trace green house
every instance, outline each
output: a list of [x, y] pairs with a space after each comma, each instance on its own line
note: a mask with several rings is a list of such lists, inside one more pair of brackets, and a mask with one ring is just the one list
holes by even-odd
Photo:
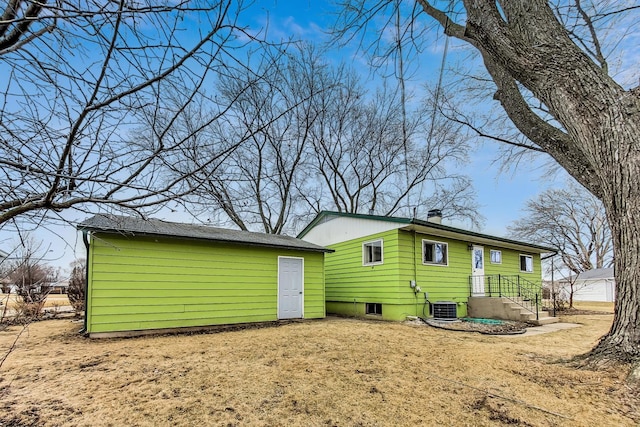
[[499, 318], [517, 320], [537, 320], [541, 314], [541, 254], [554, 252], [554, 249], [474, 232], [443, 225], [437, 210], [429, 220], [331, 212], [323, 211], [297, 236], [306, 241], [333, 249], [325, 258], [326, 307], [328, 313], [352, 316], [369, 316], [386, 320], [404, 320], [409, 316], [451, 318], [469, 316]]
[[324, 256], [329, 250], [315, 244], [289, 237], [111, 215], [96, 215], [77, 226], [84, 233], [87, 250], [87, 284], [85, 330], [91, 337], [141, 334], [151, 332], [199, 329], [216, 325], [274, 321], [282, 319], [321, 318], [325, 317]]

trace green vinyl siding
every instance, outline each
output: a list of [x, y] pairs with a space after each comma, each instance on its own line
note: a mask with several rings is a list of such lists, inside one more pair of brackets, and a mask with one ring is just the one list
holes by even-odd
[[[402, 249], [401, 274], [401, 282], [406, 283], [401, 289], [404, 303], [417, 303], [420, 311], [414, 315], [422, 315], [425, 302], [424, 291], [428, 294], [429, 302], [445, 301], [466, 302], [469, 295], [469, 277], [471, 270], [471, 254], [467, 247], [467, 242], [406, 231], [398, 231]], [[423, 240], [447, 243], [447, 265], [422, 264], [422, 248]], [[416, 286], [421, 287], [421, 293], [416, 296], [409, 284], [410, 280], [416, 280]], [[466, 316], [466, 306], [463, 304], [458, 306], [458, 316]], [[428, 313], [428, 308], [423, 311]]]
[[304, 258], [304, 296], [303, 317], [308, 318], [320, 318], [325, 316], [323, 253], [169, 238], [128, 237], [103, 233], [93, 233], [91, 241], [89, 263], [89, 284], [87, 316], [87, 332], [92, 333], [201, 326], [277, 320], [278, 256]]
[[[429, 307], [423, 293], [427, 293], [429, 302], [450, 301], [458, 303], [457, 315], [461, 317], [467, 315], [467, 304], [470, 293], [469, 277], [472, 270], [472, 253], [468, 247], [470, 242], [402, 230], [394, 230], [335, 244], [330, 246], [335, 252], [327, 255], [325, 263], [327, 312], [351, 316], [378, 318], [385, 320], [403, 320], [408, 316], [425, 316], [429, 314]], [[485, 262], [485, 274], [518, 275], [534, 283], [541, 283], [540, 255], [492, 246], [484, 246]], [[422, 240], [447, 243], [447, 265], [423, 264]], [[383, 264], [369, 266], [363, 265], [362, 244], [381, 238], [383, 242]], [[534, 271], [530, 273], [520, 272], [519, 254], [533, 256]], [[382, 315], [365, 315], [366, 303], [382, 303]], [[502, 264], [490, 264], [490, 249], [502, 250]], [[418, 294], [409, 286], [413, 280], [421, 290]]]
[[[534, 253], [530, 253], [508, 249], [501, 249], [493, 247], [489, 248], [485, 248], [485, 276], [490, 276], [485, 279], [485, 292], [500, 293], [500, 283], [502, 278], [496, 278], [496, 275], [507, 276], [513, 277], [518, 276], [523, 280], [522, 285], [526, 287], [537, 288], [541, 293], [542, 283], [542, 271], [540, 254]], [[520, 271], [520, 255], [524, 255], [531, 256], [533, 261], [533, 272]], [[498, 250], [502, 250], [502, 264], [492, 264], [489, 259], [490, 249]]]
[[[484, 251], [485, 255], [485, 275], [494, 275], [498, 274], [505, 275], [519, 275], [528, 280], [535, 282], [541, 282], [541, 262], [539, 254], [512, 250], [513, 249], [504, 249], [486, 246]], [[533, 257], [533, 272], [526, 272], [520, 271], [520, 255], [527, 255]], [[502, 264], [492, 264], [490, 261], [490, 250], [502, 250]]]
[[[355, 302], [384, 303], [396, 303], [398, 298], [399, 274], [398, 264], [399, 256], [397, 229], [329, 246], [336, 252], [327, 254], [325, 262], [326, 280], [326, 301], [351, 303]], [[369, 265], [363, 265], [363, 243], [379, 239], [383, 241], [383, 264]]]

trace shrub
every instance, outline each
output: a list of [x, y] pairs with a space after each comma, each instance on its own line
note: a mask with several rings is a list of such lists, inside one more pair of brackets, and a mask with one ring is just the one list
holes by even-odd
[[49, 266], [30, 262], [28, 259], [19, 263], [10, 274], [11, 281], [18, 297], [16, 303], [16, 309], [18, 317], [34, 318], [38, 318], [42, 315], [42, 311], [47, 297], [51, 289], [51, 283], [55, 281], [57, 276], [56, 270]]
[[84, 311], [86, 282], [86, 263], [83, 258], [72, 263], [72, 271], [69, 279], [68, 298], [76, 314], [79, 315]]

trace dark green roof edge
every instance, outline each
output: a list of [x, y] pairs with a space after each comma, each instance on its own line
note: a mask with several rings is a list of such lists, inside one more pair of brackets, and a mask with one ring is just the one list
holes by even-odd
[[440, 224], [423, 220], [398, 217], [385, 216], [327, 211], [321, 211], [308, 226], [303, 229], [297, 236], [297, 238], [302, 238], [324, 218], [328, 216], [349, 217], [353, 218], [377, 220], [409, 225], [417, 225], [440, 230], [463, 234], [468, 236], [493, 240], [509, 244], [523, 246], [547, 252], [552, 252], [557, 253], [558, 249], [544, 246], [481, 233], [471, 231]]
[[454, 232], [467, 235], [473, 237], [488, 239], [510, 244], [529, 247], [548, 252], [558, 252], [558, 249], [530, 243], [515, 240], [491, 235], [471, 231], [457, 228], [435, 223], [417, 219], [410, 220], [412, 224], [448, 231]]

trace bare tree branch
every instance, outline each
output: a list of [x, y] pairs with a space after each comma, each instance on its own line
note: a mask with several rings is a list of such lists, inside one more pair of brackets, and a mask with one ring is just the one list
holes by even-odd
[[[244, 4], [224, 0], [212, 2], [116, 2], [106, 5], [91, 1], [78, 5], [61, 2], [28, 2], [24, 0], [13, 0], [5, 7], [0, 27], [1, 56], [0, 70], [8, 77], [0, 94], [0, 160], [4, 180], [0, 184], [0, 227], [12, 219], [92, 204], [101, 204], [130, 209], [142, 209], [184, 196], [194, 190], [179, 177], [168, 178], [164, 171], [171, 170], [172, 160], [190, 136], [170, 141], [167, 136], [187, 107], [206, 100], [212, 105], [200, 129], [192, 129], [192, 135], [222, 118], [235, 100], [229, 98], [227, 106], [206, 94], [204, 88], [216, 79], [216, 74], [243, 63], [233, 56], [248, 43], [262, 43], [237, 23]], [[165, 122], [160, 134], [145, 142], [132, 144], [137, 127], [149, 120], [151, 111], [172, 111], [173, 117]], [[197, 39], [183, 36], [183, 30], [197, 21], [202, 22]], [[164, 93], [181, 93], [180, 105], [170, 105]], [[226, 147], [215, 158], [228, 154]]]

